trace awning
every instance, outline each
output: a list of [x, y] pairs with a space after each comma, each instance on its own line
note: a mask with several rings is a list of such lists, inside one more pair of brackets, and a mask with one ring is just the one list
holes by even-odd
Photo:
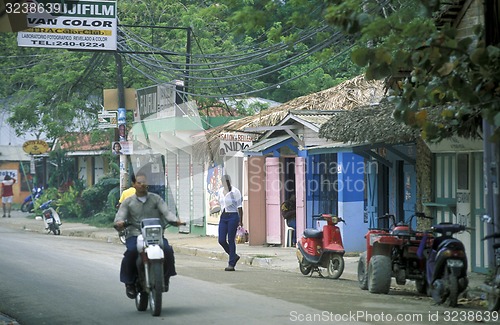
[[426, 143], [432, 153], [445, 153], [468, 152], [480, 152], [484, 151], [483, 144], [484, 146], [483, 139], [472, 139], [455, 136], [441, 140], [439, 143]]
[[383, 148], [410, 164], [415, 165], [416, 159], [405, 153], [396, 147], [407, 145], [413, 143], [403, 143], [394, 145], [382, 143], [373, 143], [375, 144], [363, 143], [354, 144], [352, 143], [341, 143], [337, 142], [320, 146], [312, 147], [306, 149], [310, 155], [315, 155], [319, 154], [347, 152], [356, 154], [370, 160], [374, 159], [392, 169], [393, 163], [381, 156], [376, 152], [373, 149]]
[[287, 146], [294, 151], [297, 152], [295, 142], [289, 134], [284, 136], [274, 137], [261, 140], [255, 143], [243, 152], [245, 155], [254, 156], [260, 156], [265, 155], [274, 151], [278, 150], [282, 147]]

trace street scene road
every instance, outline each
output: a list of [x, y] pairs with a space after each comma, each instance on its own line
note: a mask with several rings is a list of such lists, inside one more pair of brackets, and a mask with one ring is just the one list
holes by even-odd
[[136, 312], [134, 302], [125, 296], [124, 288], [118, 279], [119, 266], [124, 248], [121, 244], [79, 237], [57, 236], [4, 227], [0, 223], [0, 246], [2, 266], [0, 270], [0, 312], [10, 316], [22, 325], [37, 324], [155, 324], [160, 323], [179, 324], [194, 323], [202, 320], [206, 324], [280, 324], [309, 323], [392, 324], [403, 321], [408, 324], [451, 324], [474, 323], [478, 320], [493, 317], [482, 307], [473, 303], [463, 303], [457, 308], [452, 309], [432, 304], [430, 298], [417, 295], [412, 286], [399, 287], [388, 295], [374, 295], [359, 289], [356, 279], [348, 275], [336, 281], [316, 276], [306, 277], [297, 272], [290, 272], [244, 264], [238, 265], [237, 272], [223, 272], [226, 260], [176, 253], [177, 276], [172, 279], [169, 293], [164, 293], [164, 302], [161, 317], [153, 317], [147, 312]]

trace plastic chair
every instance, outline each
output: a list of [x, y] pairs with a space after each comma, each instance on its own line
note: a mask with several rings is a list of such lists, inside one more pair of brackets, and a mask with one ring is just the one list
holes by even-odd
[[293, 242], [294, 242], [293, 238], [294, 234], [294, 229], [285, 224], [285, 232], [286, 238], [285, 243], [285, 247], [293, 247]]

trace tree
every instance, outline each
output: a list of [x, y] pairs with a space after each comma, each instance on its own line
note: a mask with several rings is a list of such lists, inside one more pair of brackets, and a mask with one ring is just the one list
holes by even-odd
[[[192, 99], [211, 98], [240, 98], [258, 96], [281, 102], [333, 86], [359, 73], [359, 69], [352, 64], [345, 49], [351, 46], [351, 42], [332, 32], [328, 25], [315, 19], [308, 22], [291, 9], [298, 9], [312, 18], [320, 13], [324, 5], [317, 9], [306, 1], [244, 1], [243, 8], [240, 1], [203, 1], [166, 1], [123, 0], [118, 3], [119, 33], [119, 46], [124, 62], [123, 75], [125, 87], [141, 88], [178, 79], [189, 85], [188, 94]], [[10, 124], [21, 134], [29, 133], [39, 136], [43, 133], [48, 141], [75, 130], [75, 124], [82, 132], [96, 127], [96, 113], [101, 110], [102, 89], [116, 88], [116, 70], [113, 52], [85, 52], [37, 48], [17, 47], [16, 34], [2, 33], [0, 37], [0, 97], [5, 104], [1, 107], [11, 112]], [[187, 63], [187, 28], [191, 33], [191, 63]], [[261, 16], [241, 24], [236, 21], [247, 13]], [[180, 27], [177, 29], [144, 28], [144, 26], [167, 27]], [[250, 30], [262, 21], [266, 28]]]
[[[267, 11], [287, 13], [275, 16], [267, 14], [268, 19], [247, 18], [242, 27], [248, 30], [267, 32], [268, 40], [297, 37], [293, 27], [316, 27], [323, 20], [345, 33], [346, 37], [357, 41], [351, 56], [354, 63], [365, 69], [365, 76], [369, 79], [385, 79], [390, 87], [390, 97], [396, 106], [395, 117], [409, 125], [421, 129], [423, 137], [431, 141], [438, 141], [453, 134], [475, 137], [481, 128], [481, 119], [485, 118], [496, 127], [491, 141], [500, 143], [500, 77], [497, 72], [500, 68], [500, 49], [497, 42], [487, 43], [484, 37], [484, 26], [476, 26], [474, 35], [466, 37], [459, 36], [456, 28], [449, 25], [439, 25], [438, 13], [444, 11], [449, 1], [427, 0], [397, 1], [338, 0], [326, 1], [317, 0], [265, 1], [244, 1], [248, 6], [256, 4], [256, 10], [244, 6], [231, 17], [240, 22], [245, 15], [260, 15], [259, 11]], [[281, 18], [282, 27], [278, 34], [271, 24], [271, 18]], [[498, 6], [491, 1], [489, 11], [498, 14]], [[428, 112], [440, 109], [441, 114], [435, 118]], [[229, 4], [236, 6], [236, 1], [226, 0]]]
[[[345, 11], [341, 11], [342, 4], [331, 8], [327, 17], [332, 24], [342, 24], [350, 26], [349, 33], [362, 33], [362, 40], [367, 46], [360, 47], [353, 52], [352, 57], [355, 63], [366, 68], [366, 76], [370, 79], [375, 78], [388, 80], [391, 87], [391, 99], [396, 105], [395, 117], [407, 124], [421, 129], [424, 139], [437, 141], [454, 134], [467, 137], [478, 137], [483, 117], [496, 127], [492, 140], [496, 142], [500, 142], [500, 96], [500, 78], [496, 72], [500, 67], [500, 49], [494, 45], [487, 45], [484, 38], [484, 26], [476, 26], [474, 35], [466, 37], [460, 36], [456, 28], [447, 24], [439, 26], [434, 14], [445, 9], [439, 1], [415, 1], [413, 5], [403, 6], [396, 12], [385, 17], [381, 16], [369, 17], [354, 6], [345, 20]], [[440, 117], [430, 119], [430, 113], [437, 109], [441, 111]], [[418, 17], [411, 17], [416, 8], [420, 9]], [[361, 5], [363, 1], [354, 1]]]

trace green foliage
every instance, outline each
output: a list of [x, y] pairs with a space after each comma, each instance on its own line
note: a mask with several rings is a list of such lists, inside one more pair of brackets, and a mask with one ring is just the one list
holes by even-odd
[[82, 218], [90, 218], [97, 213], [107, 208], [113, 209], [118, 201], [119, 197], [119, 184], [120, 182], [118, 178], [111, 174], [112, 175], [106, 175], [100, 178], [98, 182], [93, 186], [85, 189], [82, 193]]
[[[393, 1], [390, 7], [380, 7], [379, 16], [366, 19], [365, 11], [376, 4], [367, 4], [360, 0], [350, 0], [329, 7], [327, 18], [330, 23], [342, 28], [345, 32], [361, 35], [361, 40], [369, 44], [354, 50], [352, 56], [353, 62], [366, 69], [365, 76], [370, 79], [385, 79], [391, 81], [391, 99], [396, 106], [395, 117], [410, 125], [421, 129], [423, 137], [430, 141], [437, 141], [455, 134], [467, 137], [478, 137], [483, 117], [496, 127], [493, 141], [500, 142], [500, 122], [496, 117], [500, 109], [500, 78], [496, 72], [500, 70], [499, 47], [485, 44], [481, 26], [475, 28], [476, 33], [467, 37], [458, 37], [457, 29], [446, 24], [438, 30], [432, 15], [443, 7], [441, 1], [409, 1], [400, 3]], [[440, 107], [441, 115], [431, 113]]]
[[82, 193], [72, 186], [70, 186], [67, 191], [60, 192], [55, 204], [57, 208], [56, 209], [60, 215], [61, 218], [77, 219], [82, 217], [82, 212], [81, 199], [80, 194]]

